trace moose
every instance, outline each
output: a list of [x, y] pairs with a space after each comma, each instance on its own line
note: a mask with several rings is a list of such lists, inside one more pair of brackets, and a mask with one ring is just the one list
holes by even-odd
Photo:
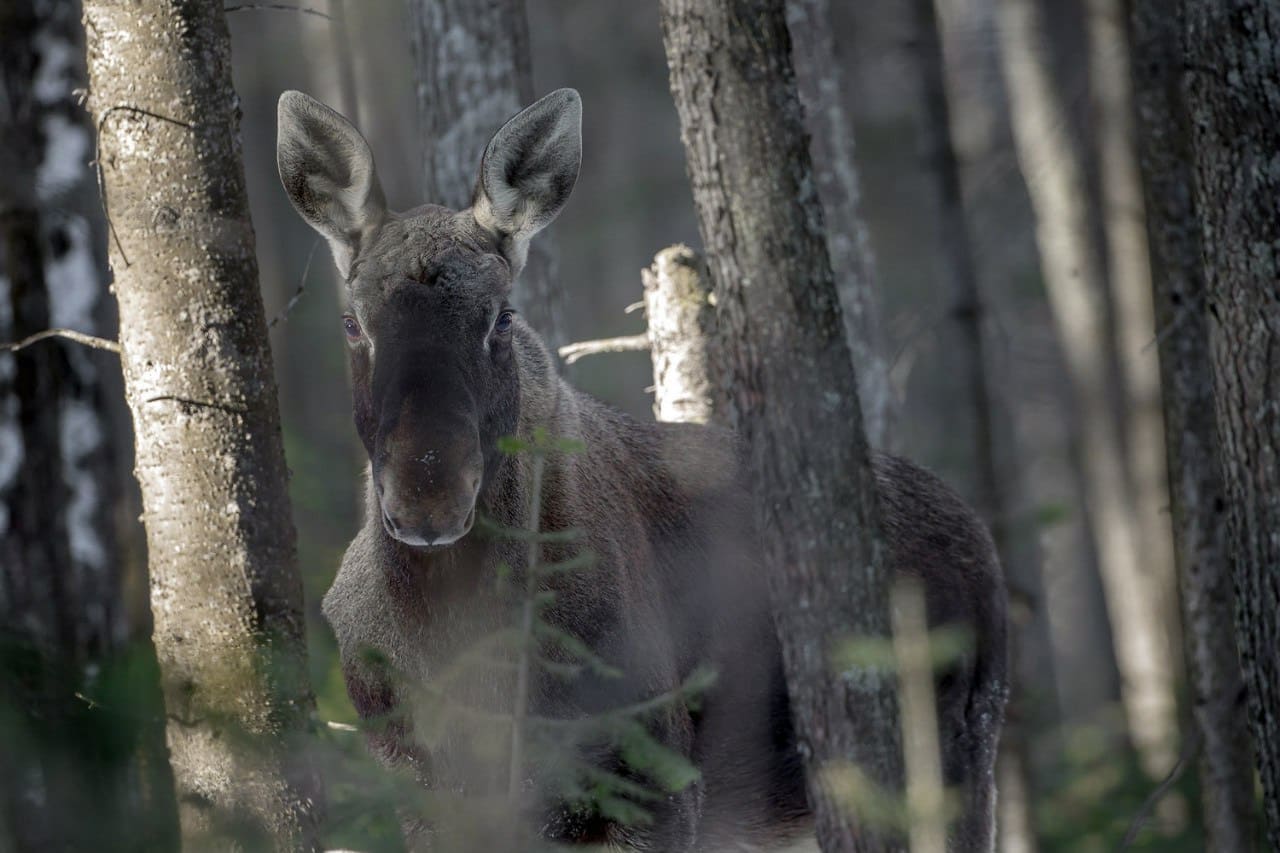
[[[460, 211], [429, 204], [399, 214], [388, 209], [368, 142], [344, 117], [305, 94], [285, 91], [278, 106], [278, 167], [287, 194], [299, 214], [326, 239], [345, 285], [344, 333], [349, 351], [355, 427], [369, 457], [365, 518], [322, 605], [339, 643], [348, 693], [361, 718], [382, 721], [369, 730], [370, 747], [384, 762], [410, 768], [428, 786], [465, 786], [444, 737], [425, 747], [413, 731], [422, 692], [475, 639], [501, 625], [511, 605], [493, 579], [501, 563], [518, 573], [527, 567], [527, 545], [484, 534], [476, 516], [509, 528], [577, 530], [597, 561], [592, 571], [558, 574], [548, 617], [622, 672], [569, 681], [540, 674], [529, 688], [529, 704], [541, 716], [570, 719], [675, 689], [698, 665], [711, 664], [719, 678], [696, 703], [673, 703], [649, 722], [657, 739], [699, 768], [699, 781], [655, 804], [649, 824], [632, 826], [546, 797], [538, 827], [555, 842], [660, 851], [781, 849], [813, 831], [802, 762], [769, 606], [767, 565], [761, 564], [738, 443], [727, 431], [697, 425], [639, 422], [595, 400], [561, 380], [547, 348], [509, 302], [533, 236], [559, 215], [576, 183], [582, 154], [580, 96], [567, 88], [543, 97], [498, 128], [483, 153], [471, 206]], [[971, 640], [966, 651], [936, 674], [937, 710], [945, 783], [959, 791], [962, 812], [950, 828], [950, 850], [990, 850], [994, 831], [994, 763], [1006, 692], [1006, 602], [1001, 573], [988, 532], [970, 509], [937, 478], [903, 459], [877, 454], [873, 459], [890, 568], [924, 583], [930, 626], [959, 626]], [[502, 438], [539, 432], [580, 442], [582, 450], [546, 458], [538, 519], [529, 519], [531, 461], [500, 450]], [[604, 749], [590, 757], [612, 772], [620, 771], [618, 754]], [[470, 684], [470, 700], [494, 701], [492, 684]]]

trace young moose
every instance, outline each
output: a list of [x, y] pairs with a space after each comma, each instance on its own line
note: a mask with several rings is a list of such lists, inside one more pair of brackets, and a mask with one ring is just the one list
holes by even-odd
[[[720, 677], [695, 710], [674, 703], [649, 723], [662, 743], [686, 756], [701, 770], [701, 781], [659, 803], [648, 826], [625, 826], [544, 798], [538, 827], [555, 840], [654, 851], [777, 849], [812, 828], [780, 659], [768, 609], [766, 566], [760, 565], [734, 439], [720, 431], [692, 425], [637, 422], [574, 390], [558, 377], [545, 346], [508, 303], [532, 237], [558, 215], [576, 182], [581, 156], [581, 108], [578, 93], [564, 88], [545, 97], [499, 128], [483, 153], [471, 208], [459, 212], [430, 204], [402, 214], [388, 211], [368, 145], [353, 125], [303, 93], [286, 92], [279, 101], [278, 162], [282, 181], [298, 213], [327, 239], [346, 286], [345, 333], [350, 351], [355, 425], [371, 460], [365, 524], [349, 548], [323, 609], [339, 640], [349, 694], [362, 717], [390, 721], [369, 738], [384, 761], [410, 765], [426, 785], [464, 788], [466, 772], [452, 757], [446, 736], [425, 750], [413, 733], [414, 704], [461, 650], [510, 621], [509, 606], [493, 576], [502, 561], [521, 573], [525, 546], [472, 530], [478, 514], [512, 528], [528, 527], [529, 460], [498, 451], [499, 438], [545, 432], [581, 442], [585, 450], [548, 459], [537, 530], [577, 529], [597, 560], [594, 570], [560, 575], [547, 618], [616, 666], [622, 677], [537, 678], [529, 690], [531, 711], [543, 717], [576, 718], [674, 690], [699, 665], [711, 663]], [[970, 650], [937, 678], [938, 712], [946, 784], [960, 791], [963, 812], [951, 828], [951, 850], [989, 850], [993, 844], [994, 761], [1005, 696], [1005, 606], [1001, 576], [989, 537], [978, 520], [943, 483], [905, 461], [881, 455], [875, 459], [890, 565], [925, 582], [931, 625], [961, 625], [973, 639]], [[470, 684], [468, 701], [499, 703], [491, 685]], [[591, 754], [604, 770], [627, 772], [611, 750]]]

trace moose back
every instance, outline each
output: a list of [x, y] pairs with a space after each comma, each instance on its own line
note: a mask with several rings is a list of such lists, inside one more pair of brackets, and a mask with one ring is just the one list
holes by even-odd
[[[386, 762], [411, 766], [425, 785], [459, 790], [478, 783], [447, 732], [423, 739], [416, 704], [446, 689], [437, 683], [464, 650], [510, 621], [511, 596], [493, 581], [501, 563], [517, 573], [527, 569], [527, 547], [477, 529], [477, 514], [501, 527], [582, 531], [579, 545], [596, 555], [592, 571], [558, 574], [545, 618], [622, 673], [570, 679], [541, 673], [528, 688], [530, 713], [568, 721], [676, 690], [698, 666], [711, 664], [719, 678], [698, 703], [670, 702], [646, 722], [656, 739], [697, 765], [700, 781], [650, 804], [654, 820], [636, 826], [545, 793], [535, 824], [554, 840], [658, 851], [768, 849], [790, 843], [812, 827], [768, 595], [735, 440], [723, 431], [691, 425], [638, 422], [580, 393], [559, 378], [545, 346], [508, 302], [534, 235], [560, 213], [576, 181], [581, 157], [581, 105], [577, 92], [563, 88], [544, 97], [499, 128], [482, 155], [472, 205], [461, 212], [429, 204], [401, 214], [388, 210], [369, 146], [350, 122], [306, 95], [286, 91], [279, 103], [278, 163], [283, 184], [296, 209], [327, 241], [346, 286], [343, 325], [350, 355], [355, 425], [370, 459], [366, 517], [323, 604], [339, 642], [348, 691], [360, 715], [372, 721], [370, 744]], [[989, 850], [993, 844], [994, 761], [1005, 696], [1005, 602], [1000, 572], [989, 537], [977, 518], [936, 478], [903, 460], [881, 455], [874, 459], [891, 567], [924, 581], [931, 625], [961, 625], [974, 640], [969, 651], [937, 676], [937, 701], [945, 782], [961, 791], [964, 812], [951, 827], [952, 850]], [[531, 437], [536, 431], [579, 442], [585, 450], [547, 457], [538, 519], [528, 519], [530, 459], [498, 450], [503, 436]], [[510, 699], [504, 679], [474, 679], [447, 688], [455, 700], [493, 708]], [[630, 774], [616, 749], [597, 749], [582, 756], [612, 774]]]

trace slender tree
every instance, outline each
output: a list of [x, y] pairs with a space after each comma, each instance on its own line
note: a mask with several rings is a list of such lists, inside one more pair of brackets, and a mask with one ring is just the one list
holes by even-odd
[[1013, 656], [1011, 701], [1002, 735], [998, 771], [1002, 789], [998, 805], [1001, 850], [1030, 852], [1037, 849], [1031, 800], [1029, 737], [1056, 716], [1052, 649], [1038, 553], [1030, 530], [1013, 525], [1014, 506], [1022, 490], [1017, 478], [1016, 450], [1005, 447], [1002, 461], [998, 441], [1013, 442], [1014, 430], [990, 363], [985, 304], [972, 244], [972, 232], [963, 192], [961, 168], [954, 145], [945, 56], [935, 0], [913, 0], [916, 55], [922, 90], [921, 134], [928, 172], [936, 186], [936, 226], [942, 254], [940, 266], [952, 295], [952, 312], [959, 334], [959, 382], [965, 390], [972, 427], [974, 465], [977, 487], [976, 504], [989, 526], [1016, 601], [1024, 605], [1014, 610]]
[[1098, 540], [1104, 591], [1122, 677], [1122, 693], [1129, 730], [1149, 774], [1160, 775], [1172, 765], [1176, 731], [1176, 711], [1167, 641], [1156, 592], [1144, 558], [1122, 443], [1110, 399], [1109, 337], [1105, 322], [1102, 256], [1092, 236], [1082, 154], [1069, 135], [1066, 105], [1050, 68], [1052, 52], [1046, 36], [1044, 0], [999, 0], [998, 33], [1019, 163], [1032, 200], [1043, 277], [1081, 421], [1081, 448], [1089, 521]]
[[[414, 59], [418, 107], [426, 149], [424, 165], [426, 197], [433, 203], [463, 209], [471, 203], [476, 166], [491, 136], [504, 122], [534, 100], [528, 27], [524, 0], [409, 0], [411, 46]], [[554, 244], [546, 233], [530, 246], [528, 262], [513, 296], [523, 314], [553, 350], [565, 342], [561, 291], [556, 284]]]
[[650, 350], [654, 375], [654, 414], [658, 421], [727, 424], [727, 415], [723, 402], [716, 393], [715, 369], [717, 360], [714, 354], [717, 326], [712, 283], [703, 258], [688, 246], [676, 245], [660, 251], [651, 266], [642, 273]]
[[1086, 0], [1089, 70], [1107, 262], [1108, 278], [1115, 314], [1115, 344], [1125, 395], [1122, 421], [1143, 556], [1155, 585], [1170, 645], [1176, 647], [1178, 614], [1173, 594], [1176, 574], [1172, 549], [1164, 426], [1162, 419], [1159, 359], [1154, 345], [1155, 325], [1142, 186], [1135, 143], [1135, 111], [1125, 0]]
[[866, 435], [872, 446], [889, 449], [893, 404], [887, 364], [884, 353], [874, 257], [861, 212], [861, 195], [855, 161], [852, 127], [843, 105], [844, 85], [842, 68], [837, 56], [829, 0], [786, 0], [787, 23], [793, 43], [792, 63], [810, 137], [809, 152], [826, 225], [827, 244], [844, 318], [849, 346], [856, 366]]
[[313, 847], [317, 793], [304, 766], [289, 753], [290, 739], [306, 731], [313, 702], [306, 680], [301, 594], [277, 405], [240, 156], [237, 100], [231, 84], [230, 45], [220, 4], [89, 0], [85, 4], [92, 110], [96, 119], [106, 208], [113, 231], [111, 258], [120, 310], [120, 341], [127, 395], [137, 438], [136, 471], [143, 497], [154, 629], [168, 719], [167, 736], [179, 799], [184, 844], [205, 847], [208, 833], [234, 830], [249, 837], [240, 842], [292, 850]]
[[1157, 323], [1175, 550], [1181, 589], [1182, 625], [1193, 721], [1201, 736], [1199, 763], [1207, 849], [1240, 852], [1252, 848], [1255, 823], [1251, 745], [1244, 706], [1244, 692], [1233, 628], [1234, 598], [1214, 402], [1205, 274], [1202, 265], [1200, 228], [1195, 208], [1190, 126], [1181, 89], [1183, 76], [1168, 72], [1182, 63], [1182, 10], [1155, 0], [1135, 0], [1132, 9], [1133, 65], [1139, 151], [1143, 173]]
[[1280, 268], [1280, 223], [1275, 204], [1280, 195], [1280, 101], [1275, 90], [1280, 74], [1280, 6], [1253, 0], [1187, 0], [1182, 35], [1185, 67], [1190, 68], [1186, 95], [1193, 141], [1195, 207], [1199, 221], [1207, 301], [1216, 416], [1229, 525], [1227, 549], [1233, 567], [1236, 602], [1236, 642], [1248, 695], [1249, 717], [1263, 795], [1263, 813], [1270, 847], [1280, 850], [1280, 655], [1280, 476], [1280, 299], [1277, 292], [1277, 272]]
[[731, 419], [746, 442], [767, 563], [780, 569], [770, 575], [776, 621], [820, 839], [824, 850], [877, 850], [896, 843], [853, 828], [836, 799], [830, 772], [838, 763], [850, 763], [881, 786], [900, 791], [903, 775], [893, 680], [877, 670], [860, 677], [831, 679], [828, 644], [841, 635], [889, 637], [888, 579], [882, 558], [877, 499], [856, 392], [857, 385], [825, 243], [821, 204], [814, 190], [801, 108], [790, 63], [791, 47], [781, 0], [662, 0], [660, 18], [700, 224], [716, 294], [720, 336]]
[[[172, 782], [165, 777], [160, 727], [151, 724], [155, 695], [134, 698], [129, 715], [106, 718], [75, 695], [96, 696], [118, 678], [117, 660], [124, 656], [125, 623], [114, 513], [118, 498], [113, 427], [104, 386], [116, 357], [60, 340], [42, 340], [13, 353], [0, 353], [0, 719], [5, 720], [0, 755], [9, 782], [1, 809], [10, 812], [9, 832], [0, 831], [0, 847], [27, 850], [121, 845], [125, 837], [152, 848], [173, 844]], [[88, 116], [74, 93], [86, 84], [80, 3], [15, 0], [0, 8], [0, 170], [8, 177], [0, 184], [0, 340], [19, 340], [57, 326], [97, 335], [106, 321], [107, 282], [102, 222], [90, 161], [93, 135]], [[99, 722], [114, 722], [113, 737], [129, 748], [104, 755]]]

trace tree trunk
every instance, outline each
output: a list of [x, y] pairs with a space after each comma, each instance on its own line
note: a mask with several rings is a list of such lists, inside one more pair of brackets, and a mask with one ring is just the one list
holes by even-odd
[[961, 169], [954, 144], [942, 35], [933, 0], [914, 0], [915, 38], [923, 104], [921, 133], [927, 168], [936, 182], [936, 222], [942, 253], [941, 264], [953, 301], [952, 315], [961, 335], [957, 366], [964, 374], [958, 380], [967, 393], [972, 428], [977, 494], [976, 505], [989, 526], [1016, 604], [1013, 613], [1011, 700], [1006, 715], [998, 761], [1002, 792], [998, 802], [1001, 850], [1031, 853], [1037, 849], [1031, 800], [1029, 734], [1043, 731], [1055, 716], [1056, 700], [1052, 647], [1034, 530], [1028, 525], [1013, 526], [1013, 507], [1022, 490], [1015, 473], [1019, 468], [1016, 448], [1005, 448], [1003, 465], [996, 442], [1013, 442], [1015, 434], [1006, 405], [1000, 400], [989, 362], [985, 306], [972, 247], [972, 232], [963, 195]]
[[893, 679], [881, 672], [861, 671], [858, 677], [835, 678], [826, 651], [837, 636], [889, 637], [888, 578], [882, 558], [877, 499], [862, 428], [857, 385], [825, 243], [822, 210], [812, 177], [801, 109], [790, 64], [791, 51], [782, 0], [662, 0], [660, 18], [699, 220], [715, 290], [726, 393], [733, 424], [746, 441], [766, 564], [777, 568], [770, 576], [776, 622], [820, 843], [827, 852], [894, 848], [902, 842], [854, 829], [832, 786], [837, 775], [853, 768], [890, 791], [901, 791], [903, 774]]
[[1173, 765], [1176, 739], [1176, 711], [1167, 640], [1153, 579], [1146, 566], [1120, 437], [1109, 398], [1108, 337], [1104, 316], [1101, 255], [1092, 237], [1082, 156], [1067, 134], [1068, 117], [1060, 89], [1053, 83], [1042, 0], [999, 0], [999, 38], [1018, 157], [1035, 213], [1043, 277], [1081, 419], [1087, 509], [1098, 542], [1105, 594], [1123, 680], [1122, 693], [1129, 731], [1149, 775], [1160, 776]]
[[660, 251], [651, 266], [642, 272], [648, 332], [654, 376], [654, 413], [657, 421], [726, 424], [728, 419], [723, 400], [716, 393], [715, 381], [716, 358], [714, 352], [717, 330], [715, 304], [711, 279], [703, 258], [688, 246], [676, 245]]
[[[503, 123], [534, 100], [528, 27], [524, 0], [409, 0], [410, 34], [415, 70], [418, 109], [425, 146], [425, 188], [427, 201], [461, 210], [470, 204], [482, 154], [491, 136]], [[528, 261], [512, 294], [516, 305], [554, 353], [567, 340], [563, 325], [562, 290], [557, 284], [554, 246], [550, 232], [542, 234], [530, 247]]]
[[1207, 850], [1243, 852], [1252, 848], [1255, 830], [1252, 754], [1233, 625], [1234, 598], [1225, 514], [1226, 504], [1215, 416], [1206, 284], [1201, 255], [1200, 229], [1195, 206], [1190, 127], [1182, 92], [1183, 75], [1169, 72], [1183, 63], [1181, 8], [1171, 10], [1160, 0], [1135, 0], [1132, 10], [1133, 65], [1139, 150], [1145, 181], [1146, 204], [1162, 381], [1175, 554], [1181, 586], [1182, 623], [1193, 721], [1202, 736], [1199, 763]]
[[1109, 279], [1115, 311], [1116, 345], [1125, 394], [1123, 422], [1143, 557], [1154, 582], [1170, 647], [1176, 655], [1179, 635], [1175, 596], [1176, 576], [1172, 546], [1164, 428], [1161, 412], [1160, 364], [1154, 343], [1155, 325], [1142, 187], [1134, 140], [1136, 131], [1128, 35], [1123, 7], [1128, 0], [1087, 0], [1089, 63]]
[[[6, 721], [0, 760], [7, 772], [3, 808], [12, 813], [0, 846], [24, 850], [134, 844], [162, 848], [173, 844], [173, 802], [158, 727], [149, 722], [158, 709], [140, 686], [123, 718], [113, 720], [113, 738], [122, 748], [103, 754], [100, 729], [103, 715], [78, 698], [118, 690], [126, 634], [114, 513], [119, 494], [112, 425], [104, 397], [104, 373], [114, 369], [114, 357], [58, 340], [45, 340], [13, 354], [0, 354], [0, 714]], [[6, 179], [0, 183], [0, 341], [16, 340], [54, 326], [101, 335], [107, 282], [98, 196], [90, 166], [93, 129], [74, 92], [86, 83], [79, 3], [18, 0], [0, 6], [0, 168]]]
[[1275, 4], [1242, 0], [1186, 0], [1183, 67], [1190, 69], [1187, 98], [1194, 143], [1195, 199], [1201, 230], [1218, 432], [1229, 523], [1227, 549], [1234, 568], [1236, 607], [1236, 642], [1247, 692], [1256, 761], [1261, 779], [1267, 836], [1272, 849], [1280, 849], [1280, 656], [1280, 462], [1280, 299], [1276, 289], [1280, 258], [1280, 221], [1275, 212], [1280, 192], [1280, 106], [1275, 81], [1280, 78], [1280, 9]]
[[185, 845], [207, 847], [210, 834], [235, 831], [242, 845], [294, 849], [313, 847], [317, 794], [303, 760], [288, 750], [305, 731], [314, 704], [307, 684], [299, 576], [276, 397], [240, 156], [237, 100], [231, 84], [230, 49], [224, 13], [218, 4], [86, 0], [92, 110], [101, 129], [99, 148], [107, 209], [114, 231], [111, 256], [120, 308], [122, 358], [137, 447], [136, 471], [143, 497], [155, 638], [169, 723], [167, 731]]
[[861, 196], [854, 156], [855, 142], [842, 100], [845, 91], [842, 68], [838, 61], [828, 0], [786, 0], [787, 24], [793, 43], [792, 58], [798, 91], [804, 108], [812, 169], [824, 215], [828, 250], [845, 321], [847, 338], [857, 372], [865, 430], [871, 446], [889, 450], [892, 442], [892, 392], [884, 353], [874, 257], [861, 212]]

